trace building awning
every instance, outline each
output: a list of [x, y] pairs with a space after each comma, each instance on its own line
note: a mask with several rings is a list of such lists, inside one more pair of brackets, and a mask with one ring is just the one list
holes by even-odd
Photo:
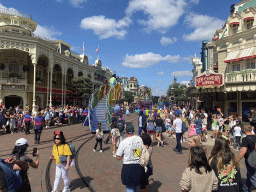
[[234, 22], [230, 23], [230, 27], [231, 26], [235, 24], [238, 24], [239, 26], [239, 22]]
[[247, 17], [243, 19], [244, 21], [247, 20], [254, 19], [254, 17]]
[[241, 60], [243, 60], [249, 58], [254, 58], [256, 56], [255, 53], [255, 47], [250, 47], [252, 48], [247, 48], [243, 50], [241, 55], [240, 55], [238, 59]]
[[237, 61], [238, 59], [238, 58], [240, 51], [238, 50], [239, 51], [234, 51], [229, 53], [224, 62], [227, 63], [231, 62], [232, 61]]

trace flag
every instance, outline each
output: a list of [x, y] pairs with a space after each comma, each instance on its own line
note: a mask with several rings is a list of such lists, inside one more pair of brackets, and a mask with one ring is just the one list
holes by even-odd
[[84, 43], [83, 41], [83, 52], [85, 52]]
[[99, 45], [98, 47], [95, 52], [99, 52]]

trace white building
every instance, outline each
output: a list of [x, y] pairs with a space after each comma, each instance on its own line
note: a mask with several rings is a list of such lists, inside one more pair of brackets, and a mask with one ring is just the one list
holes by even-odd
[[72, 53], [71, 48], [72, 46], [61, 40], [50, 41], [34, 36], [33, 32], [36, 30], [37, 24], [30, 15], [4, 9], [0, 9], [0, 96], [0, 102], [4, 102], [7, 107], [19, 105], [24, 106], [28, 105], [30, 109], [36, 105], [40, 107], [47, 106], [73, 104], [75, 101], [73, 96], [74, 94], [69, 90], [71, 87], [71, 81], [74, 77], [83, 76], [91, 78], [95, 88], [103, 84], [109, 80], [112, 75], [110, 69], [102, 66], [101, 61], [97, 59], [94, 66], [90, 66], [86, 55], [79, 55]]

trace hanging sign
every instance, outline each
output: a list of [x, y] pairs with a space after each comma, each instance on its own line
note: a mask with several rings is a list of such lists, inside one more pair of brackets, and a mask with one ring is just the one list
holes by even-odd
[[219, 87], [223, 85], [223, 75], [221, 74], [213, 74], [208, 72], [210, 71], [207, 71], [206, 74], [205, 74], [201, 76], [196, 77], [196, 88], [212, 88]]

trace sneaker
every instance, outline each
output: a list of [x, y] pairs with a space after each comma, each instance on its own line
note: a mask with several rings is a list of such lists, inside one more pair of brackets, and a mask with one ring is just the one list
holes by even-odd
[[13, 134], [13, 132], [10, 133]]
[[178, 150], [175, 148], [172, 150], [177, 152]]
[[98, 152], [102, 153], [104, 151], [101, 150]]
[[93, 149], [94, 152], [97, 152], [95, 151], [97, 150]]
[[62, 192], [70, 192], [70, 189], [63, 189]]
[[114, 159], [116, 156], [116, 154], [113, 154]]
[[207, 138], [208, 138], [207, 134], [206, 137]]
[[183, 152], [181, 151], [179, 152], [176, 153], [178, 154], [183, 154]]
[[180, 144], [181, 143], [184, 141], [180, 140]]

